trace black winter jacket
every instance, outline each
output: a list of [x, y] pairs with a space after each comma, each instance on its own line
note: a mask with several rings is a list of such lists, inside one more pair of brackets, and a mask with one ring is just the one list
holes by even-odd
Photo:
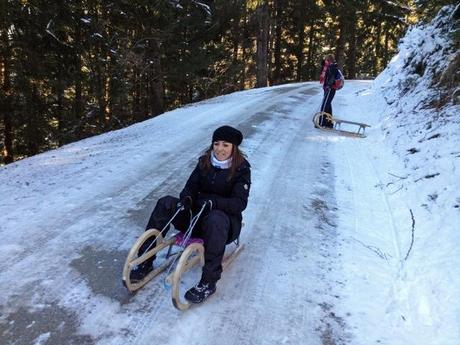
[[201, 160], [206, 158], [202, 156], [189, 178], [184, 188], [180, 194], [181, 198], [188, 196], [192, 198], [195, 211], [199, 200], [210, 199], [213, 203], [213, 209], [217, 209], [223, 211], [229, 216], [231, 223], [231, 229], [227, 244], [236, 239], [240, 234], [242, 222], [242, 211], [246, 208], [248, 200], [251, 181], [250, 163], [245, 160], [237, 169], [234, 176], [229, 180], [230, 169], [221, 169], [213, 167], [208, 171], [201, 169], [200, 164]]

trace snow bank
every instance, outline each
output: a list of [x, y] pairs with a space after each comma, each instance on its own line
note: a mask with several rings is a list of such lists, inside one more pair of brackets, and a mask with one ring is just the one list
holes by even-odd
[[374, 82], [373, 89], [375, 96], [374, 105], [380, 114], [381, 141], [391, 148], [401, 164], [393, 172], [384, 183], [390, 204], [404, 204], [411, 213], [411, 218], [406, 227], [400, 229], [402, 238], [410, 236], [411, 245], [401, 260], [401, 266], [394, 287], [394, 309], [388, 311], [393, 319], [399, 316], [404, 322], [400, 326], [401, 338], [416, 344], [458, 344], [460, 337], [460, 277], [459, 273], [460, 257], [458, 246], [460, 242], [460, 195], [458, 191], [460, 147], [460, 107], [451, 96], [457, 86], [443, 82], [447, 78], [458, 79], [458, 69], [452, 68], [458, 60], [459, 52], [456, 44], [452, 39], [451, 31], [460, 23], [453, 17], [454, 5], [442, 9], [431, 23], [416, 26], [410, 29], [400, 44], [398, 53]]

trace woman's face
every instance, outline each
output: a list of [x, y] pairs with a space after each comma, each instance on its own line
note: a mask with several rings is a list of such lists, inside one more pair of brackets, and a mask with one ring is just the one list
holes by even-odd
[[225, 141], [215, 141], [213, 144], [213, 149], [214, 155], [219, 161], [223, 161], [228, 159], [231, 157], [233, 148], [233, 144]]

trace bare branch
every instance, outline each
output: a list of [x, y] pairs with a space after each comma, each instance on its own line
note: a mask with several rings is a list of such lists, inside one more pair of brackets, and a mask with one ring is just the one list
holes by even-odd
[[414, 242], [415, 228], [415, 220], [414, 215], [412, 210], [410, 209], [411, 216], [412, 220], [412, 230], [411, 239], [411, 243], [405, 258], [404, 260], [406, 261], [407, 260], [410, 253], [413, 247]]

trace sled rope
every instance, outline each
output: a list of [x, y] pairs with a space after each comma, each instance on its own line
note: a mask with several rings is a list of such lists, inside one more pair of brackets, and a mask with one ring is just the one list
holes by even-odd
[[[183, 210], [184, 210], [184, 208], [183, 206], [179, 208], [172, 217], [167, 223], [164, 227], [160, 232], [160, 235], [163, 235], [163, 232], [168, 228], [171, 223], [179, 213]], [[149, 251], [156, 242], [159, 236], [157, 236], [150, 244], [144, 252], [145, 252]], [[191, 215], [191, 210], [190, 213]]]
[[[190, 223], [188, 228], [185, 232], [182, 240], [179, 246], [184, 250], [191, 236], [193, 229], [207, 205], [205, 202], [200, 210], [196, 215], [192, 217], [192, 213], [190, 213], [191, 218], [190, 219]], [[170, 275], [171, 271], [175, 264], [178, 259], [179, 259], [180, 255], [177, 255], [173, 260], [169, 266], [166, 271], [166, 275], [164, 281], [164, 285], [167, 290], [170, 286], [167, 281], [166, 278]]]

